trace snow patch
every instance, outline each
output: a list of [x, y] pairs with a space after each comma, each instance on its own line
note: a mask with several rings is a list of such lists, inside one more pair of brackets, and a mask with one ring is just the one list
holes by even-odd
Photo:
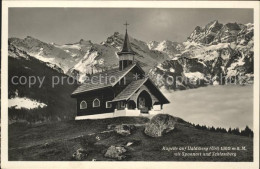
[[37, 59], [44, 62], [53, 62], [55, 58], [49, 58], [42, 56], [44, 55], [43, 52], [43, 48], [40, 48], [40, 49], [39, 53], [33, 55], [32, 53], [32, 57], [33, 56]]
[[166, 48], [166, 41], [161, 41], [163, 42], [160, 42], [156, 48], [154, 50], [160, 51], [163, 52]]
[[175, 69], [171, 68], [170, 67], [170, 72], [174, 73], [175, 71]]
[[153, 48], [155, 48], [158, 44], [158, 42], [154, 41], [149, 41], [151, 42], [147, 43], [147, 47], [148, 45], [149, 50], [153, 50]]
[[224, 48], [228, 48], [229, 44], [230, 43], [218, 43], [220, 44], [212, 45], [208, 46], [204, 48], [204, 49], [208, 51], [211, 50], [216, 50]]
[[215, 86], [219, 85], [219, 82], [215, 81], [213, 83], [214, 87]]
[[73, 57], [73, 58], [79, 55], [75, 54], [77, 53], [73, 53], [67, 49], [63, 51], [67, 52], [65, 53], [71, 54], [69, 55]]
[[79, 56], [76, 54], [71, 53], [71, 56], [74, 57]]
[[91, 72], [95, 73], [97, 71], [94, 66], [94, 65], [99, 64], [104, 64], [104, 59], [95, 60], [98, 55], [98, 52], [97, 51], [90, 53], [89, 50], [88, 50], [84, 57], [73, 67], [73, 69], [78, 70], [80, 73], [79, 81], [82, 82], [84, 81], [84, 76], [85, 78], [86, 73], [93, 73]]
[[241, 53], [242, 55], [241, 59], [240, 57], [239, 60], [236, 62], [232, 63], [228, 69], [227, 70], [227, 77], [236, 76], [238, 72], [237, 73], [236, 67], [238, 66], [242, 66], [246, 63], [243, 61], [245, 56], [244, 57], [243, 53]]
[[198, 72], [190, 72], [188, 73], [184, 73], [184, 74], [187, 78], [196, 80], [199, 79], [204, 79], [204, 75], [202, 73]]
[[192, 46], [199, 46], [199, 44], [193, 41], [192, 42], [188, 41], [184, 42], [183, 41], [183, 45], [185, 46], [185, 49], [188, 49]]
[[67, 44], [59, 46], [62, 48], [69, 48], [74, 49], [81, 50], [81, 46], [78, 44]]
[[[174, 57], [170, 60], [178, 60], [178, 57]], [[175, 55], [178, 56], [180, 55]]]
[[156, 67], [159, 69], [163, 71], [168, 71], [162, 67], [162, 64], [160, 64]]
[[14, 97], [16, 98], [12, 98], [8, 100], [8, 106], [9, 108], [14, 107], [16, 109], [22, 109], [20, 108], [30, 109], [43, 108], [47, 106], [46, 104], [38, 102], [35, 100], [30, 99], [25, 97]]
[[244, 25], [248, 26], [247, 27], [247, 31], [252, 31], [254, 28], [254, 24], [250, 23]]
[[199, 60], [198, 59], [198, 63], [200, 63], [205, 67], [207, 67], [207, 65], [203, 62]]

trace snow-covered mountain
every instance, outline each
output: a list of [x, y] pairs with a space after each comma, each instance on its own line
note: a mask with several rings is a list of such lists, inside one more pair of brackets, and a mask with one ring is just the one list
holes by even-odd
[[[80, 81], [86, 74], [90, 74], [103, 71], [114, 68], [118, 66], [118, 58], [117, 54], [121, 49], [124, 39], [124, 35], [115, 32], [112, 36], [108, 37], [107, 40], [99, 44], [92, 43], [91, 41], [86, 41], [82, 39], [79, 42], [62, 45], [60, 45], [53, 43], [46, 43], [34, 38], [29, 36], [24, 39], [14, 38], [9, 38], [9, 44], [14, 46], [18, 49], [26, 52], [30, 55], [44, 62], [54, 64], [59, 67], [70, 76], [79, 76]], [[145, 42], [129, 37], [130, 39], [133, 50], [136, 52], [135, 58], [143, 67], [147, 71], [157, 65], [157, 64], [169, 59], [169, 56], [165, 53], [155, 50], [150, 50], [148, 46]]]
[[[152, 69], [150, 73], [154, 78], [154, 79], [162, 77], [165, 79], [168, 77], [181, 77], [182, 80], [174, 79], [177, 81], [175, 85], [169, 85], [164, 81], [160, 81], [157, 85], [172, 89], [183, 89], [208, 84], [223, 84], [231, 81], [235, 81], [235, 83], [246, 82], [252, 82], [253, 76], [254, 44], [253, 39], [254, 35], [253, 23], [246, 24], [228, 23], [224, 25], [214, 20], [201, 29], [198, 25], [184, 43], [182, 43], [183, 47], [181, 53], [176, 55], [172, 60], [161, 63], [156, 68]], [[183, 79], [191, 79], [195, 80], [200, 79], [200, 84], [195, 83], [195, 84], [187, 83], [187, 81], [183, 81]]]
[[23, 51], [39, 60], [44, 61], [42, 62], [50, 63], [54, 64], [59, 67], [65, 72], [69, 69], [71, 64], [76, 64], [76, 60], [69, 54], [68, 53], [52, 44], [48, 44], [30, 36], [27, 36], [27, 37], [23, 39], [15, 38], [9, 38], [9, 44], [14, 46], [15, 47], [19, 50]]
[[181, 54], [182, 49], [183, 51], [184, 45], [182, 43], [174, 42], [167, 40], [165, 40], [161, 42], [153, 41], [149, 42], [148, 45], [149, 49], [152, 50], [160, 51], [167, 54], [170, 58], [174, 58], [174, 57], [179, 55], [180, 54]]
[[[187, 39], [187, 41], [207, 44], [228, 43], [235, 42], [240, 43], [244, 43], [240, 41], [244, 38], [247, 42], [248, 41], [252, 38], [253, 34], [253, 29], [254, 25], [250, 23], [246, 24], [230, 23], [225, 24], [225, 25], [220, 23], [217, 21], [213, 21], [208, 24], [204, 27], [202, 28], [198, 26], [197, 26]], [[241, 36], [246, 36], [242, 38]]]
[[[207, 78], [214, 78], [212, 84], [218, 84], [220, 79], [219, 76], [221, 74], [227, 77], [236, 76], [240, 74], [247, 76], [253, 77], [253, 60], [254, 53], [253, 49], [254, 25], [250, 23], [246, 24], [230, 23], [222, 24], [217, 21], [213, 21], [203, 27], [197, 26], [194, 30], [188, 37], [186, 41], [181, 43], [167, 40], [160, 42], [152, 41], [148, 43], [129, 36], [132, 48], [136, 53], [135, 58], [146, 71], [154, 78], [158, 76], [166, 78], [167, 76], [176, 75], [189, 78], [202, 79], [203, 83], [207, 82]], [[61, 70], [71, 77], [79, 76], [80, 80], [88, 74], [99, 72], [114, 68], [118, 66], [118, 59], [117, 52], [121, 50], [124, 38], [124, 35], [117, 32], [110, 36], [106, 40], [99, 44], [93, 43], [89, 40], [79, 40], [79, 42], [62, 45], [51, 43], [46, 43], [29, 36], [23, 39], [15, 38], [9, 38], [9, 46], [14, 46], [17, 51], [27, 53], [31, 56], [46, 63], [50, 67]], [[175, 89], [179, 87], [174, 86], [170, 86], [162, 82], [157, 82], [159, 86], [166, 86]], [[198, 85], [188, 85], [182, 83], [184, 88]]]
[[[74, 66], [69, 69], [68, 74], [74, 76], [78, 74], [80, 75], [80, 81], [86, 74], [90, 74], [107, 70], [118, 67], [118, 58], [117, 51], [118, 53], [123, 45], [124, 35], [115, 32], [112, 36], [108, 37], [106, 41], [104, 41], [100, 44], [92, 44], [81, 59]], [[149, 70], [158, 64], [170, 58], [165, 54], [158, 51], [150, 50], [145, 42], [129, 37], [131, 42], [132, 48], [136, 53], [135, 58], [142, 66], [147, 72]]]

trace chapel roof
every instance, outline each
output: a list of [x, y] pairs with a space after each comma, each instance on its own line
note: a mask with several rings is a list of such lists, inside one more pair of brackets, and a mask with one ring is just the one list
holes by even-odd
[[134, 93], [149, 79], [147, 78], [143, 78], [145, 79], [141, 79], [133, 81], [120, 93], [112, 100], [112, 102], [116, 101], [125, 100], [129, 99], [132, 95]]
[[150, 84], [150, 87], [149, 87], [153, 93], [154, 93], [159, 97], [160, 97], [161, 102], [166, 103], [171, 103], [168, 100], [161, 92], [151, 80], [148, 77], [146, 78], [133, 81], [120, 93], [110, 102], [122, 101], [120, 100], [127, 100], [135, 93], [144, 85], [148, 83]]
[[122, 70], [117, 69], [119, 68], [109, 70], [107, 71], [94, 74], [89, 77], [89, 81], [84, 82], [84, 83], [75, 90], [72, 94], [72, 96], [75, 95], [86, 92], [103, 88], [110, 87], [114, 86], [116, 84], [130, 71], [135, 67], [137, 67], [142, 71], [143, 71], [138, 64], [139, 63], [135, 63], [131, 65]]

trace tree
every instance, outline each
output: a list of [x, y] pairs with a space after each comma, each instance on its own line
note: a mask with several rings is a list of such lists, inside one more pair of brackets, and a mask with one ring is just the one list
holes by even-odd
[[240, 133], [239, 128], [234, 128], [231, 132], [231, 133], [236, 135], [240, 135]]
[[241, 134], [242, 136], [253, 137], [253, 132], [247, 125], [244, 130], [241, 131]]
[[232, 131], [231, 126], [228, 130], [228, 133], [231, 134], [232, 134]]

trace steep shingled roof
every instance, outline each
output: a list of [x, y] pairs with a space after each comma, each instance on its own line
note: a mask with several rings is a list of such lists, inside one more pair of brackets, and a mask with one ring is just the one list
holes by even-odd
[[116, 101], [125, 100], [129, 99], [132, 95], [134, 93], [149, 79], [147, 78], [143, 79], [136, 80], [132, 82], [119, 94], [112, 100], [112, 102]]
[[107, 87], [112, 87], [130, 71], [136, 66], [140, 68], [140, 66], [136, 63], [133, 64], [120, 71], [118, 68], [114, 69], [99, 73], [94, 74], [89, 77], [89, 81], [88, 81], [84, 83], [75, 90], [72, 94], [72, 96], [76, 95], [81, 93], [90, 91]]
[[146, 84], [146, 82], [150, 84], [153, 87], [150, 89], [157, 93], [156, 95], [160, 97], [160, 98], [164, 104], [170, 103], [169, 101], [162, 93], [152, 81], [150, 78], [143, 78], [145, 79], [141, 79], [133, 81], [120, 93], [111, 101], [109, 102], [114, 102], [124, 100], [128, 100], [142, 85]]

